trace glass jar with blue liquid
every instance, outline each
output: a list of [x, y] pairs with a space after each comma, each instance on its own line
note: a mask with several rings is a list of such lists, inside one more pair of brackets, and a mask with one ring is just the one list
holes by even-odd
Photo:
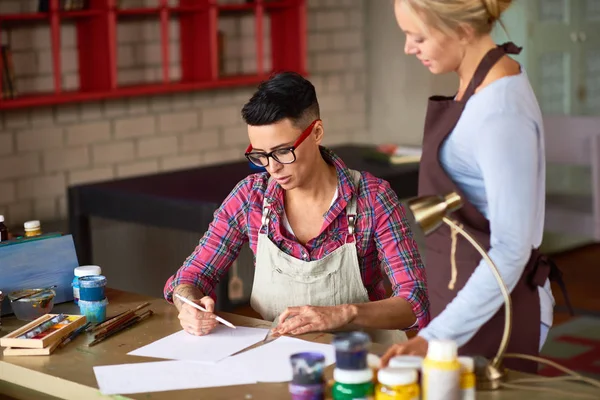
[[92, 276], [101, 275], [102, 271], [100, 266], [94, 265], [88, 265], [84, 266], [80, 266], [74, 269], [74, 277], [72, 283], [73, 291], [73, 295], [75, 304], [78, 304], [80, 297], [80, 293], [79, 278], [86, 276]]

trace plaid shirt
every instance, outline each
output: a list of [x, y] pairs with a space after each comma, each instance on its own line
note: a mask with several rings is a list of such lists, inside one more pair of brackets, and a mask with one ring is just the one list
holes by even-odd
[[[191, 284], [200, 288], [204, 294], [214, 295], [215, 286], [237, 257], [243, 245], [248, 241], [255, 260], [264, 198], [271, 203], [268, 237], [280, 250], [296, 258], [307, 261], [321, 259], [344, 244], [347, 232], [346, 205], [357, 190], [348, 169], [339, 157], [326, 148], [322, 148], [322, 154], [327, 162], [335, 166], [338, 176], [338, 196], [326, 214], [320, 234], [305, 245], [300, 244], [284, 227], [281, 219], [284, 209], [284, 190], [274, 181], [268, 184], [269, 175], [265, 172], [250, 175], [237, 185], [214, 214], [214, 219], [194, 251], [186, 260], [181, 268], [167, 282], [164, 289], [164, 297], [171, 303], [174, 289], [181, 284]], [[419, 328], [426, 326], [430, 319], [424, 267], [404, 213], [404, 209], [388, 183], [363, 171], [358, 190], [356, 230], [355, 236], [362, 280], [371, 301], [385, 299], [385, 292], [382, 268], [392, 284], [393, 296], [402, 297], [410, 303], [416, 316]]]

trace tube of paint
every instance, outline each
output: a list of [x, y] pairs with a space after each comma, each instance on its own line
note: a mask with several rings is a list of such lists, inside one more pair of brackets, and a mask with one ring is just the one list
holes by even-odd
[[291, 355], [290, 360], [293, 374], [292, 380], [289, 386], [289, 390], [292, 400], [324, 400], [325, 396], [325, 385], [323, 375], [323, 371], [325, 364], [325, 357], [322, 353], [312, 352], [304, 352]]

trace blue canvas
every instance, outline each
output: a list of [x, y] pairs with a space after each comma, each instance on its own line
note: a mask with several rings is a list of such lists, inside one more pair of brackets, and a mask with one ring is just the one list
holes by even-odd
[[[73, 300], [73, 293], [71, 285], [75, 268], [78, 267], [78, 261], [73, 240], [71, 234], [57, 237], [52, 237], [41, 240], [20, 243], [7, 246], [0, 246], [0, 290], [6, 294], [16, 290], [47, 287], [57, 285], [56, 291], [55, 304], [66, 302]], [[1, 315], [12, 313], [8, 299], [4, 299], [1, 310]]]

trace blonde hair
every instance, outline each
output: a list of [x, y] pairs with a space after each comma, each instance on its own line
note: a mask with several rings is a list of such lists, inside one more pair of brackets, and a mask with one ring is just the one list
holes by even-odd
[[470, 25], [477, 35], [489, 34], [497, 21], [504, 27], [500, 19], [503, 12], [510, 7], [512, 0], [395, 0], [407, 5], [409, 10], [420, 20], [428, 26], [432, 26], [446, 34], [452, 35], [459, 31], [462, 25]]

